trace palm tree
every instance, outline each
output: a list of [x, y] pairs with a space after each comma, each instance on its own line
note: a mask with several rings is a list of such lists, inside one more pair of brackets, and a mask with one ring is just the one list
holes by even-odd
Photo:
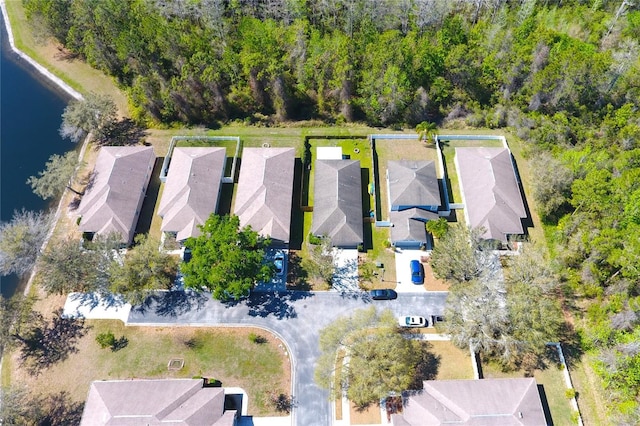
[[416, 126], [416, 131], [419, 136], [421, 141], [430, 142], [435, 134], [437, 129], [437, 127], [435, 123], [423, 121]]

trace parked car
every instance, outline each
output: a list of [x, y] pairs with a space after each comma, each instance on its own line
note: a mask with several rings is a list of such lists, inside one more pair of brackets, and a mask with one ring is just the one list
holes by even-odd
[[424, 283], [424, 270], [422, 264], [417, 260], [411, 260], [410, 263], [411, 276], [411, 280], [413, 284], [420, 285]]
[[370, 295], [373, 300], [390, 300], [395, 299], [397, 298], [397, 294], [394, 290], [390, 289], [376, 289], [370, 291]]
[[275, 271], [277, 276], [282, 276], [283, 273], [285, 268], [284, 267], [284, 255], [282, 252], [278, 252], [275, 256], [273, 262], [275, 267]]
[[427, 326], [427, 322], [425, 318], [421, 316], [404, 316], [399, 318], [398, 322], [401, 327], [425, 327]]

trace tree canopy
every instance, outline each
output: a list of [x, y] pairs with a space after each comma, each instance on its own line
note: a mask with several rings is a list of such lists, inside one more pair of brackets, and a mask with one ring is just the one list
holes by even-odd
[[27, 182], [32, 188], [35, 194], [44, 199], [56, 197], [61, 195], [66, 187], [75, 193], [80, 195], [80, 193], [71, 187], [71, 182], [76, 170], [81, 164], [78, 163], [77, 155], [73, 150], [63, 155], [53, 154], [46, 163], [43, 171], [38, 172], [38, 176], [30, 176]]
[[168, 254], [159, 250], [159, 240], [140, 235], [135, 238], [134, 245], [126, 254], [122, 263], [116, 261], [112, 262], [109, 275], [111, 293], [123, 295], [126, 301], [132, 304], [142, 304], [151, 291], [160, 290], [169, 290], [173, 285], [176, 277], [178, 261], [177, 257]]
[[247, 296], [257, 281], [269, 281], [274, 273], [273, 266], [264, 262], [265, 248], [269, 246], [270, 241], [261, 237], [249, 227], [240, 228], [239, 218], [235, 216], [220, 216], [213, 213], [201, 227], [201, 236], [188, 238], [184, 244], [187, 249], [191, 251], [191, 260], [181, 266], [181, 271], [184, 275], [184, 282], [185, 286], [196, 290], [207, 289], [211, 291], [214, 298], [221, 300], [236, 299]]
[[88, 133], [93, 132], [95, 137], [99, 139], [104, 136], [103, 132], [111, 127], [117, 118], [117, 108], [114, 102], [109, 96], [93, 93], [89, 93], [81, 100], [74, 100], [66, 107], [62, 115], [62, 123], [60, 129], [60, 135], [64, 138], [69, 138], [72, 142], [77, 142]]
[[49, 230], [51, 219], [51, 215], [47, 213], [23, 210], [19, 211], [15, 211], [11, 221], [0, 223], [0, 275], [16, 274], [21, 275], [31, 271]]
[[[348, 399], [358, 406], [366, 406], [388, 396], [392, 392], [400, 393], [405, 390], [415, 387], [418, 381], [429, 378], [421, 366], [429, 358], [424, 342], [404, 338], [400, 333], [396, 318], [390, 310], [379, 312], [373, 307], [355, 311], [352, 316], [339, 318], [322, 330], [320, 334], [320, 348], [322, 353], [315, 368], [315, 380], [322, 387], [339, 393], [346, 387]], [[342, 368], [341, 381], [339, 388], [333, 386], [337, 368]], [[345, 358], [344, 365], [336, 365], [336, 360]]]

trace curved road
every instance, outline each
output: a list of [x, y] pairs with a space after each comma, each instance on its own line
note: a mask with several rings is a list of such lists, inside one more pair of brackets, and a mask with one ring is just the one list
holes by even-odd
[[303, 292], [255, 293], [245, 300], [234, 303], [223, 303], [213, 300], [209, 293], [193, 293], [177, 291], [155, 296], [145, 306], [133, 308], [129, 315], [127, 325], [181, 326], [252, 325], [266, 328], [276, 332], [284, 339], [289, 348], [293, 365], [293, 394], [297, 403], [292, 412], [292, 424], [297, 425], [332, 425], [333, 417], [328, 392], [316, 386], [313, 377], [314, 366], [319, 355], [319, 331], [339, 316], [347, 315], [357, 309], [373, 304], [380, 309], [389, 308], [397, 315], [443, 315], [447, 293], [442, 292], [420, 293], [400, 293], [394, 301], [372, 301], [367, 293]]

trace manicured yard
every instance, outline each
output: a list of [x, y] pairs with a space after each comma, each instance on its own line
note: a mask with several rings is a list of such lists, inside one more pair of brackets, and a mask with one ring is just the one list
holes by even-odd
[[[185, 328], [126, 327], [119, 321], [92, 321], [86, 322], [91, 327], [87, 335], [81, 339], [78, 353], [71, 354], [67, 360], [50, 368], [36, 378], [16, 369], [15, 357], [5, 357], [3, 372], [13, 370], [11, 382], [24, 384], [34, 391], [46, 393], [64, 390], [76, 401], [85, 401], [91, 380], [101, 380], [146, 378], [182, 378], [205, 377], [219, 380], [223, 386], [236, 386], [245, 389], [249, 396], [249, 413], [258, 416], [274, 416], [279, 415], [266, 401], [269, 392], [291, 394], [290, 361], [279, 346], [280, 340], [260, 329], [240, 328], [207, 329], [203, 328]], [[100, 348], [95, 339], [98, 334], [111, 330], [117, 338], [124, 336], [129, 340], [127, 346], [116, 352]], [[167, 367], [170, 360], [175, 358], [184, 359], [184, 367], [177, 371], [169, 371]], [[248, 337], [251, 332], [266, 338], [267, 342], [260, 344], [251, 342]], [[3, 384], [7, 384], [7, 378], [3, 373]]]
[[[558, 426], [575, 424], [572, 415], [573, 410], [565, 393], [566, 387], [564, 382], [563, 375], [555, 350], [550, 349], [548, 353], [547, 368], [534, 371], [534, 376], [538, 385], [542, 385], [546, 396], [547, 401], [554, 425]], [[505, 372], [501, 370], [500, 366], [492, 363], [482, 363], [482, 369], [484, 378], [526, 377], [524, 371], [515, 371]]]
[[429, 341], [430, 346], [429, 351], [435, 356], [438, 361], [436, 380], [446, 380], [469, 379], [473, 379], [473, 373], [471, 357], [469, 351], [458, 348], [449, 341]]

